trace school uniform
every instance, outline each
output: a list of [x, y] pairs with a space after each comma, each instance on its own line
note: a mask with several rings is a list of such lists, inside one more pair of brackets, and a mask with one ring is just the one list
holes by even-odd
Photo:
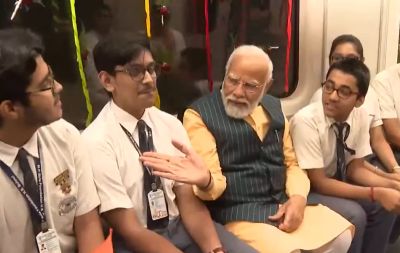
[[[362, 108], [366, 110], [368, 117], [368, 121], [369, 129], [376, 127], [382, 126], [383, 124], [380, 107], [379, 105], [378, 96], [375, 90], [371, 86], [368, 91], [367, 95], [363, 104], [360, 108]], [[370, 163], [385, 171], [385, 172], [389, 172], [392, 168], [386, 168], [381, 161], [378, 156], [374, 153], [366, 157], [366, 160]], [[321, 103], [322, 99], [322, 88], [319, 88], [314, 94], [310, 102], [310, 104], [317, 102]], [[395, 150], [393, 150], [397, 160], [400, 161], [400, 157], [396, 154]]]
[[[178, 140], [189, 146], [191, 146], [184, 128], [178, 119], [153, 107], [146, 109], [141, 119], [138, 120], [111, 101], [104, 108], [96, 119], [83, 133], [83, 137], [89, 148], [92, 165], [94, 169], [94, 176], [101, 202], [100, 213], [104, 213], [118, 208], [134, 210], [138, 219], [142, 226], [152, 230], [164, 237], [181, 250], [188, 253], [202, 252], [187, 232], [180, 218], [175, 194], [172, 188], [182, 186], [183, 184], [163, 178], [153, 183], [164, 192], [167, 212], [161, 220], [167, 220], [161, 226], [155, 225], [153, 220], [154, 214], [153, 204], [147, 190], [149, 172], [144, 168], [139, 160], [139, 153], [134, 144], [135, 142], [138, 148], [142, 149], [141, 136], [141, 125], [146, 124], [147, 136], [152, 136], [153, 151], [174, 156], [183, 156], [171, 143], [172, 139]], [[227, 231], [221, 225], [214, 223], [224, 249], [234, 252], [257, 252]], [[113, 237], [113, 246], [116, 253], [131, 252], [127, 247], [122, 237], [114, 230]]]
[[[35, 238], [37, 233], [41, 231], [42, 218], [27, 201], [12, 179], [13, 175], [18, 179], [27, 193], [36, 204], [40, 211], [44, 209], [44, 217], [49, 229], [55, 230], [58, 236], [58, 242], [62, 253], [75, 253], [77, 249], [77, 243], [74, 230], [74, 220], [76, 216], [84, 215], [99, 206], [99, 200], [93, 179], [92, 170], [87, 151], [81, 140], [79, 130], [62, 119], [47, 126], [41, 127], [21, 149], [9, 145], [0, 141], [0, 158], [1, 162], [0, 173], [0, 253], [29, 253], [38, 252], [38, 247]], [[40, 199], [42, 195], [45, 208], [40, 207]], [[29, 189], [37, 189], [37, 194], [33, 193]], [[40, 244], [39, 248], [49, 246]], [[43, 191], [39, 189], [43, 184]]]
[[396, 118], [400, 121], [400, 96], [397, 94], [400, 94], [400, 64], [398, 64], [378, 74], [373, 81], [371, 85], [377, 93], [380, 109], [382, 119], [389, 119]]
[[[377, 97], [379, 104], [380, 110], [380, 114], [382, 119], [396, 119], [396, 118], [400, 121], [400, 96], [397, 94], [400, 94], [400, 64], [398, 64], [378, 74], [375, 78], [371, 84], [371, 86], [376, 92]], [[400, 164], [400, 149], [392, 147], [397, 160]]]
[[[337, 139], [335, 131], [335, 126], [336, 122], [332, 119], [325, 116], [322, 102], [315, 102], [302, 109], [292, 117], [291, 122], [290, 130], [293, 141], [294, 148], [299, 165], [303, 169], [323, 169], [327, 177], [344, 181], [346, 180], [343, 174], [344, 168], [337, 170], [341, 166], [346, 166], [354, 159], [364, 158], [372, 153], [370, 145], [370, 140], [369, 131], [370, 125], [368, 113], [364, 108], [354, 108], [345, 123], [346, 127], [342, 135], [349, 135], [344, 140], [348, 149], [344, 151], [343, 157], [336, 154], [343, 154], [343, 145], [337, 145]], [[340, 214], [351, 222], [355, 227], [355, 234], [349, 253], [374, 253], [385, 252], [390, 232], [396, 217], [395, 215], [387, 211], [378, 203], [373, 203], [368, 200], [353, 200], [321, 195], [321, 203], [327, 206]]]

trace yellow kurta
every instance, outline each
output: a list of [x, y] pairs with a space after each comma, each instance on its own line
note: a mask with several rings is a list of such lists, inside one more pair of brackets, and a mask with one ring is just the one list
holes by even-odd
[[[303, 221], [300, 227], [294, 232], [290, 234], [282, 231], [275, 227], [268, 224], [243, 221], [237, 221], [228, 223], [225, 227], [231, 232], [244, 241], [249, 244], [262, 253], [288, 253], [298, 249], [309, 250], [316, 249], [331, 241], [348, 229], [351, 229], [353, 234], [354, 227], [345, 219], [325, 206], [320, 205], [306, 207]], [[214, 200], [221, 196], [226, 187], [226, 180], [222, 173], [221, 169], [215, 140], [212, 134], [208, 130], [200, 116], [196, 111], [190, 109], [185, 112], [184, 119], [184, 126], [189, 136], [193, 149], [201, 156], [212, 175], [214, 182], [212, 188], [205, 191], [200, 190], [198, 187], [194, 186], [194, 191], [197, 196], [204, 200]], [[299, 168], [293, 147], [292, 140], [289, 133], [289, 123], [285, 118], [285, 129], [283, 139], [283, 150], [287, 167], [286, 193], [290, 197], [294, 195], [299, 195], [307, 197], [310, 189], [310, 182], [305, 171]], [[270, 117], [264, 110], [262, 106], [258, 106], [250, 115], [245, 118], [246, 122], [251, 125], [261, 140], [263, 139], [269, 129]]]

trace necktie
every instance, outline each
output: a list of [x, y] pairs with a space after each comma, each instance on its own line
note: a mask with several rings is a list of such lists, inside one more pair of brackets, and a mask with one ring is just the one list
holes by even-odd
[[[39, 193], [37, 184], [30, 166], [28, 160], [27, 156], [28, 154], [25, 149], [21, 148], [17, 154], [17, 158], [19, 165], [24, 177], [24, 188], [27, 193], [35, 203], [39, 207]], [[41, 231], [41, 221], [39, 216], [33, 208], [29, 206], [30, 212], [33, 230], [35, 238]]]
[[335, 129], [336, 139], [337, 164], [337, 179], [341, 181], [346, 182], [346, 169], [345, 150], [349, 152], [351, 155], [355, 155], [355, 150], [351, 149], [347, 147], [346, 143], [345, 143], [350, 133], [350, 126], [346, 123], [334, 123], [333, 125]]
[[[151, 176], [147, 170], [148, 169], [144, 169], [144, 192], [146, 200], [147, 212], [147, 228], [151, 230], [157, 229], [161, 229], [167, 227], [169, 222], [169, 218], [168, 216], [164, 218], [156, 220], [152, 219], [151, 213], [149, 205], [148, 193], [152, 191], [151, 185], [156, 182], [157, 189], [162, 189], [161, 181], [159, 177], [155, 177]], [[151, 129], [143, 120], [139, 120], [137, 124], [138, 125], [139, 145], [140, 149], [142, 153], [150, 151], [154, 151], [154, 146], [153, 142]], [[166, 205], [168, 203], [165, 201]], [[168, 205], [167, 208], [168, 211]]]

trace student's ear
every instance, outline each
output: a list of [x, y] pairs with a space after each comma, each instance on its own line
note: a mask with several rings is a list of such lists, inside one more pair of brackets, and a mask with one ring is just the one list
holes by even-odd
[[365, 100], [365, 96], [360, 96], [359, 98], [358, 96], [355, 107], [360, 108], [358, 107], [362, 106]]
[[10, 119], [14, 120], [18, 118], [19, 112], [22, 106], [15, 103], [13, 103], [9, 100], [5, 100], [7, 101], [3, 101], [0, 105], [0, 112], [1, 118], [6, 119]]
[[106, 90], [111, 93], [114, 91], [115, 87], [114, 77], [112, 76], [108, 73], [104, 71], [101, 71], [98, 76], [101, 83]]

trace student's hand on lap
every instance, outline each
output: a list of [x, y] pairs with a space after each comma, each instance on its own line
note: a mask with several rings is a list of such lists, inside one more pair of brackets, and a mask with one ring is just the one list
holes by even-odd
[[295, 231], [301, 224], [303, 220], [305, 210], [307, 201], [303, 196], [298, 195], [294, 195], [284, 204], [279, 208], [278, 212], [274, 215], [269, 217], [270, 220], [275, 221], [281, 221], [279, 228], [281, 230], [289, 233]]
[[172, 143], [175, 147], [185, 155], [185, 157], [173, 156], [152, 152], [148, 152], [144, 153], [140, 160], [147, 166], [152, 168], [154, 175], [158, 176], [179, 182], [189, 184], [196, 185], [200, 187], [206, 187], [210, 179], [210, 174], [203, 161], [196, 153], [194, 150], [188, 148], [183, 144], [177, 141], [173, 140]]
[[374, 189], [374, 199], [380, 203], [387, 210], [396, 213], [400, 214], [400, 193], [399, 191], [387, 188], [378, 187]]

